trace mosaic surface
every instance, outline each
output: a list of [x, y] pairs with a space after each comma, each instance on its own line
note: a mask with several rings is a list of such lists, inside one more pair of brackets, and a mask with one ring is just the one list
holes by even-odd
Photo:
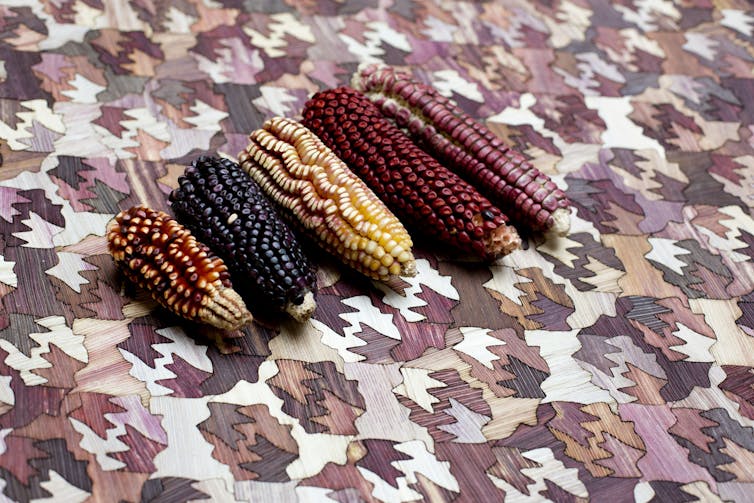
[[[754, 492], [754, 99], [754, 13], [746, 0], [395, 1], [115, 0], [3, 0], [0, 9], [0, 494], [6, 501], [302, 501], [750, 501]], [[105, 225], [118, 210], [142, 202], [161, 209], [184, 166], [203, 152], [236, 157], [250, 131], [274, 114], [294, 117], [315, 90], [346, 83], [359, 62], [380, 60], [406, 69], [440, 89], [553, 176], [574, 201], [572, 233], [559, 241], [529, 235], [526, 247], [492, 265], [476, 263], [419, 242], [419, 275], [394, 290], [359, 278], [312, 249], [319, 271], [319, 308], [310, 323], [260, 322], [239, 333], [221, 335], [175, 319], [122, 283], [104, 246]]]

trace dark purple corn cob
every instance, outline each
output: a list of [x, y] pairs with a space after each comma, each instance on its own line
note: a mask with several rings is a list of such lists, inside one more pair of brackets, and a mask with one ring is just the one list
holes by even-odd
[[386, 118], [366, 96], [348, 87], [341, 87], [315, 94], [306, 104], [303, 113], [303, 123], [313, 132], [365, 182], [405, 224], [412, 226], [419, 232], [486, 259], [491, 259], [507, 254], [520, 246], [520, 238], [513, 227], [506, 225], [507, 220], [503, 213], [474, 188], [414, 144], [411, 139]]
[[537, 231], [549, 231], [566, 236], [570, 227], [569, 202], [564, 192], [546, 175], [530, 164], [521, 154], [507, 146], [485, 126], [469, 116], [453, 102], [439, 93], [435, 88], [415, 80], [409, 75], [383, 65], [370, 64], [360, 68], [352, 77], [352, 86], [366, 94], [384, 114], [405, 130], [423, 148], [475, 186], [495, 204], [505, 211], [517, 225], [525, 226]]
[[313, 295], [316, 285], [315, 271], [294, 235], [256, 183], [232, 160], [201, 156], [190, 165], [178, 180], [179, 185], [169, 196], [175, 216], [225, 261], [241, 294], [254, 297], [254, 305], [264, 305], [286, 312], [299, 321], [307, 320], [316, 307]]

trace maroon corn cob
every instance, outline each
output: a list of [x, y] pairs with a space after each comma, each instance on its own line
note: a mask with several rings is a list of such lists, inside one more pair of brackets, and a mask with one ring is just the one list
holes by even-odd
[[505, 211], [517, 225], [525, 226], [537, 231], [550, 231], [560, 235], [566, 235], [570, 226], [569, 202], [564, 192], [558, 188], [550, 178], [533, 166], [518, 152], [510, 148], [484, 125], [474, 120], [449, 99], [443, 96], [433, 87], [415, 80], [409, 75], [383, 65], [370, 64], [359, 69], [352, 78], [352, 86], [366, 94], [385, 115], [406, 131], [423, 148], [475, 186], [495, 204]]
[[306, 103], [303, 113], [303, 123], [313, 132], [367, 184], [404, 223], [431, 237], [489, 260], [508, 253], [520, 246], [520, 238], [513, 227], [506, 225], [507, 219], [503, 213], [474, 188], [414, 144], [409, 137], [383, 116], [379, 109], [364, 95], [346, 86], [316, 94]]

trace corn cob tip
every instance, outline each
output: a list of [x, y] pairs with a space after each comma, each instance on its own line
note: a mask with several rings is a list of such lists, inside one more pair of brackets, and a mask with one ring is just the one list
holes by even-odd
[[230, 331], [239, 329], [252, 322], [253, 317], [246, 307], [239, 294], [231, 288], [219, 287], [211, 298], [207, 305], [200, 309], [199, 316], [204, 322], [216, 327]]
[[415, 260], [409, 260], [402, 264], [401, 265], [401, 271], [400, 276], [407, 277], [414, 277], [417, 273], [416, 264]]
[[495, 258], [507, 255], [512, 252], [521, 247], [522, 242], [520, 237], [515, 228], [509, 225], [501, 225], [488, 234], [486, 241], [486, 250], [489, 257]]
[[570, 212], [565, 208], [557, 208], [552, 214], [553, 223], [549, 231], [549, 233], [562, 237], [566, 236], [570, 229]]
[[316, 308], [316, 303], [312, 292], [307, 292], [304, 297], [304, 301], [298, 304], [291, 302], [287, 304], [285, 309], [288, 314], [298, 322], [302, 323], [308, 320], [314, 312]]
[[115, 227], [120, 224], [117, 222], [117, 218], [113, 217], [106, 225], [106, 226], [105, 236], [108, 236], [115, 228]]
[[356, 70], [351, 77], [349, 84], [352, 88], [363, 91], [364, 87], [362, 83], [363, 78], [372, 74], [380, 70], [380, 69], [389, 68], [388, 66], [382, 63], [377, 63], [365, 61], [360, 63], [359, 64]]

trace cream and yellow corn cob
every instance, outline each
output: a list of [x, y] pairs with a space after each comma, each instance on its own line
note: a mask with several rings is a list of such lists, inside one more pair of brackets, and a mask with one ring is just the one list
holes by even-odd
[[415, 261], [411, 250], [413, 245], [411, 238], [402, 224], [367, 186], [315, 135], [301, 124], [291, 119], [277, 117], [266, 121], [262, 128], [251, 133], [248, 147], [238, 155], [240, 164], [273, 200], [280, 206], [329, 252], [338, 257], [347, 265], [373, 279], [387, 281], [394, 276], [411, 276], [415, 274]]

